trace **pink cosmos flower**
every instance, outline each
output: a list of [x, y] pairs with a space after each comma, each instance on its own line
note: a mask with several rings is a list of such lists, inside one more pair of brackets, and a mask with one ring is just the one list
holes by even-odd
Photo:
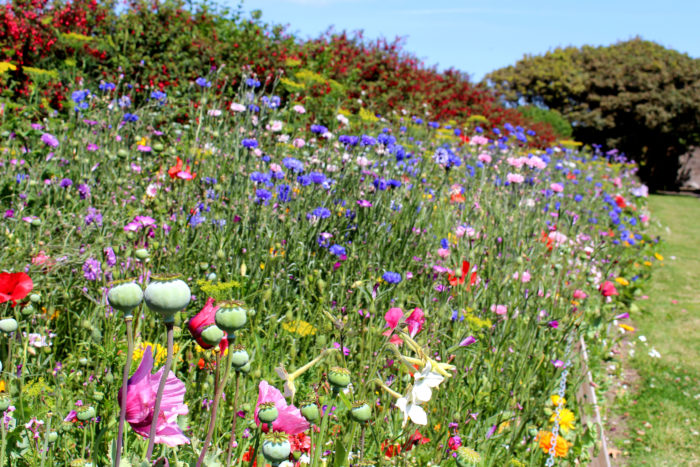
[[261, 425], [258, 415], [260, 405], [266, 402], [273, 402], [278, 412], [278, 416], [272, 425], [272, 431], [281, 431], [291, 435], [295, 435], [305, 431], [311, 426], [301, 414], [300, 410], [292, 405], [288, 405], [285, 399], [280, 391], [264, 380], [259, 383], [259, 396], [256, 405], [254, 417], [257, 425]]
[[[151, 373], [154, 361], [150, 345], [145, 350], [139, 367], [132, 377], [128, 380], [127, 389], [126, 412], [126, 420], [136, 433], [144, 437], [148, 437], [154, 416], [153, 412], [158, 388], [163, 371], [163, 367], [155, 374]], [[171, 370], [167, 378], [157, 422], [155, 442], [172, 447], [190, 442], [178, 425], [177, 420], [178, 415], [187, 415], [188, 407], [184, 404], [185, 384], [176, 377]], [[122, 392], [120, 388], [118, 400], [121, 407], [122, 402], [121, 397]]]

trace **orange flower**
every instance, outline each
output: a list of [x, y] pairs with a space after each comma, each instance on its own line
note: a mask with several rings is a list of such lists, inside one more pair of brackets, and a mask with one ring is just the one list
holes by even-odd
[[[539, 442], [539, 447], [547, 454], [551, 448], [553, 433], [548, 431], [540, 431], [535, 441]], [[555, 457], [565, 457], [571, 444], [561, 436], [557, 435], [556, 441], [555, 452]]]
[[450, 199], [452, 203], [464, 203], [466, 200], [463, 194], [459, 193], [457, 193], [451, 195]]
[[196, 177], [196, 173], [192, 173], [189, 165], [183, 169], [183, 162], [179, 156], [176, 159], [176, 164], [168, 169], [168, 174], [171, 179], [179, 178], [186, 180], [191, 180]]

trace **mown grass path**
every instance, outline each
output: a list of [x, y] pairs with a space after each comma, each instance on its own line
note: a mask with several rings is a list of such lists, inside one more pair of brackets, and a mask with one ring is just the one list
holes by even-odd
[[[617, 400], [617, 407], [626, 422], [626, 430], [615, 437], [617, 446], [624, 452], [623, 463], [632, 466], [644, 465], [663, 466], [700, 466], [700, 199], [684, 196], [659, 195], [650, 197], [651, 233], [661, 237], [659, 252], [665, 257], [662, 264], [657, 266], [646, 292], [648, 298], [638, 302], [641, 312], [632, 315], [637, 331], [624, 347], [626, 354], [632, 341], [635, 355], [625, 364], [633, 369], [639, 377], [632, 385], [631, 391]], [[661, 358], [654, 358], [649, 355], [654, 348]]]

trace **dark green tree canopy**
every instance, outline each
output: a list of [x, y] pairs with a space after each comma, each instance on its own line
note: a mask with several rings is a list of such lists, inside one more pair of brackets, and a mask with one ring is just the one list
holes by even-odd
[[636, 38], [631, 40], [604, 47], [560, 48], [540, 56], [526, 56], [514, 65], [493, 72], [485, 77], [507, 103], [514, 105], [530, 104], [559, 111], [572, 125], [575, 138], [585, 143], [598, 143], [624, 151], [642, 164], [642, 176], [653, 186], [659, 188], [675, 184], [675, 173], [670, 163], [677, 169], [677, 156], [689, 146], [700, 142], [700, 60], [651, 42]]

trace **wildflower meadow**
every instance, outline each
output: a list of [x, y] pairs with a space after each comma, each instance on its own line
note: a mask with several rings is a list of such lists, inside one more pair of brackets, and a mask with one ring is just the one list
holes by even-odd
[[615, 152], [564, 141], [536, 147], [534, 129], [506, 122], [494, 125], [485, 117], [437, 121], [418, 113], [344, 108], [341, 101], [324, 101], [323, 113], [306, 106], [302, 79], [279, 75], [270, 83], [248, 68], [234, 86], [218, 66], [172, 90], [151, 86], [137, 97], [129, 77], [73, 83], [67, 93], [68, 110], [25, 119], [7, 111], [0, 116], [0, 355], [1, 465], [348, 466], [398, 465], [435, 466], [573, 465], [589, 461], [600, 438], [600, 426], [580, 418], [587, 408], [577, 403], [576, 393], [583, 379], [580, 342], [586, 342], [593, 369], [600, 364], [617, 338], [630, 329], [628, 309], [660, 256], [647, 232], [646, 187], [636, 179], [637, 166]]

